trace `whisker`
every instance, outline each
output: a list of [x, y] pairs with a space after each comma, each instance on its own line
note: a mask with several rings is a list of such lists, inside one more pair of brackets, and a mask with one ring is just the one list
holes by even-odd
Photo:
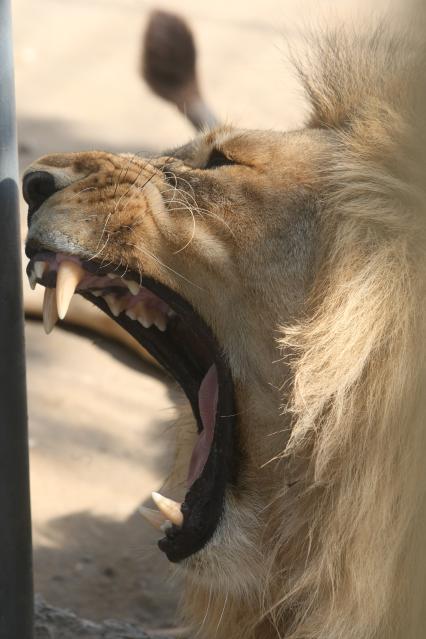
[[92, 187], [87, 187], [77, 192], [70, 197], [71, 200], [77, 198], [80, 194], [85, 192], [97, 190], [97, 187], [91, 186]]
[[210, 584], [209, 589], [209, 595], [208, 602], [204, 616], [203, 620], [195, 636], [198, 637], [200, 634], [204, 626], [207, 619], [208, 613], [210, 608], [212, 595], [212, 584]]
[[124, 167], [121, 168], [120, 174], [117, 180], [117, 181], [113, 195], [113, 199], [114, 199], [119, 185], [121, 181], [123, 179], [124, 180], [126, 176], [130, 166], [135, 161], [133, 160], [134, 156], [137, 156], [141, 153], [137, 153], [130, 156], [129, 156], [127, 165], [126, 166], [126, 170], [125, 174], [122, 179], [122, 177], [123, 169]]
[[218, 630], [221, 624], [225, 609], [227, 604], [229, 592], [227, 590], [226, 595], [224, 605], [220, 616], [218, 624], [216, 630], [216, 635]]
[[[171, 188], [174, 196], [170, 199], [165, 201], [166, 205], [176, 202], [185, 205], [189, 205], [188, 201], [175, 200], [175, 193], [177, 192], [181, 197], [188, 198], [193, 202], [195, 212], [200, 214], [201, 216], [214, 218], [222, 225], [226, 227], [230, 234], [235, 238], [235, 234], [227, 222], [222, 218], [213, 212], [200, 206], [196, 201], [193, 194], [194, 190], [191, 184], [185, 179], [179, 176], [177, 176], [173, 173], [176, 184], [178, 180], [189, 186], [191, 192], [183, 191], [180, 187]], [[168, 189], [164, 192], [167, 193]]]
[[[97, 248], [102, 241], [105, 232], [112, 215], [116, 213], [121, 201], [125, 197], [132, 187], [137, 181], [145, 168], [148, 162], [143, 166], [141, 167], [139, 172], [135, 180], [131, 183], [129, 187], [125, 193], [121, 195], [113, 210], [109, 212], [106, 218], [103, 229], [101, 233]], [[148, 182], [154, 177], [155, 173], [153, 173], [143, 185], [141, 191], [145, 187]], [[127, 173], [127, 168], [126, 173]]]
[[108, 243], [109, 239], [109, 236], [106, 241], [100, 250], [95, 253], [90, 259], [89, 257], [89, 261], [92, 261], [96, 259], [102, 252], [106, 247]]
[[204, 291], [207, 290], [193, 282], [180, 273], [176, 271], [171, 267], [164, 263], [157, 257], [146, 249], [145, 249], [133, 244], [128, 244], [137, 250], [147, 255], [153, 259], [157, 262], [163, 267], [170, 271], [188, 283], [197, 288]]

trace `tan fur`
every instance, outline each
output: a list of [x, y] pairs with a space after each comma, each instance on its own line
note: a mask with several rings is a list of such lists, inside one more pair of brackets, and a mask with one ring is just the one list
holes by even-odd
[[[43, 157], [28, 170], [50, 170], [61, 185], [70, 184], [47, 200], [35, 215], [28, 239], [53, 250], [68, 251], [150, 274], [188, 299], [214, 331], [229, 362], [236, 387], [241, 462], [237, 485], [228, 491], [225, 514], [211, 543], [184, 563], [187, 584], [185, 613], [200, 637], [224, 639], [420, 639], [426, 635], [425, 490], [426, 486], [424, 284], [426, 271], [423, 126], [422, 55], [409, 37], [394, 37], [378, 29], [365, 36], [343, 33], [326, 36], [315, 45], [309, 62], [296, 62], [313, 106], [310, 125], [302, 131], [286, 133], [240, 131], [226, 126], [201, 136], [187, 146], [154, 159], [100, 153], [66, 154]], [[203, 169], [211, 148], [219, 148], [238, 164], [207, 170]], [[188, 445], [182, 446], [176, 467], [185, 466]]]

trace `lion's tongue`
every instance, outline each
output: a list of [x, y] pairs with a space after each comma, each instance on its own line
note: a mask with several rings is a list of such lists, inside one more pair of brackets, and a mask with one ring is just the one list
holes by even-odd
[[213, 439], [218, 398], [218, 378], [216, 366], [213, 364], [209, 369], [202, 381], [200, 387], [198, 394], [199, 409], [203, 427], [191, 456], [187, 481], [190, 487], [201, 474], [208, 458]]

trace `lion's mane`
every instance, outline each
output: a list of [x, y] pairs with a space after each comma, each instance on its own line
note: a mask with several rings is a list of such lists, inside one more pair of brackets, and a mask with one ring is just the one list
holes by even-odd
[[393, 35], [383, 26], [363, 36], [338, 30], [315, 41], [310, 56], [295, 61], [312, 106], [310, 126], [332, 131], [334, 141], [319, 178], [321, 201], [318, 269], [304, 318], [294, 325], [281, 327], [280, 347], [292, 370], [291, 384], [285, 383], [283, 412], [292, 418], [291, 433], [285, 451], [277, 451], [276, 459], [292, 467], [297, 480], [294, 486], [283, 485], [264, 517], [268, 517], [263, 550], [268, 576], [251, 602], [247, 594], [239, 600], [224, 590], [212, 603], [205, 593], [190, 591], [188, 608], [204, 610], [203, 628], [207, 635], [229, 637], [284, 637], [288, 639], [419, 639], [426, 634], [425, 540], [426, 432], [425, 339], [425, 201], [422, 174], [424, 156], [422, 112], [426, 104], [422, 90], [423, 56], [412, 35]]

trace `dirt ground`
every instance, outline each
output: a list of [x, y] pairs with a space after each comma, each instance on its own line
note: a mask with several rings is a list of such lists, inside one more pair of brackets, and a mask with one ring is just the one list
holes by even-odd
[[[141, 502], [148, 504], [150, 492], [162, 484], [172, 452], [172, 427], [176, 389], [162, 374], [122, 347], [90, 334], [83, 334], [59, 328], [46, 338], [38, 321], [27, 322], [27, 337], [32, 499], [36, 590], [51, 604], [71, 609], [92, 620], [115, 617], [139, 622], [146, 628], [166, 628], [174, 624], [180, 582], [156, 547], [157, 536], [136, 511]], [[158, 5], [140, 0], [43, 0], [14, 0], [16, 87], [21, 168], [45, 152], [97, 148], [148, 153], [185, 142], [194, 131], [174, 109], [151, 95], [138, 76], [141, 34], [150, 9]], [[200, 73], [208, 102], [220, 118], [242, 127], [290, 129], [301, 125], [307, 109], [297, 83], [285, 59], [286, 46], [299, 44], [299, 30], [331, 14], [335, 16], [362, 2], [279, 0], [198, 2], [190, 0], [162, 2], [160, 7], [175, 10], [187, 17], [194, 28], [200, 52]]]
[[28, 371], [32, 498], [35, 550], [34, 559], [36, 589], [51, 604], [70, 608], [88, 619], [122, 618], [141, 622], [143, 626], [167, 626], [173, 624], [176, 584], [170, 576], [168, 563], [155, 545], [159, 536], [143, 519], [137, 511], [139, 505], [149, 500], [150, 492], [158, 487], [166, 473], [172, 447], [173, 388], [160, 374], [122, 347], [98, 338], [57, 329], [47, 339], [39, 322], [28, 322], [26, 331]]

